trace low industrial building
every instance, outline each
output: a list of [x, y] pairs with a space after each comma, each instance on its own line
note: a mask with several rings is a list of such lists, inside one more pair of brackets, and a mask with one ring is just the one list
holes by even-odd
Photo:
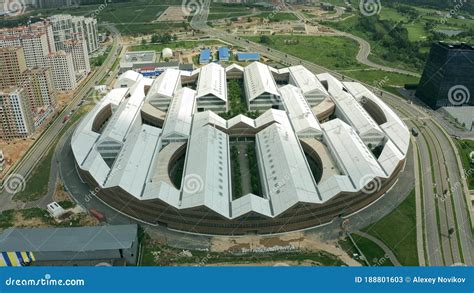
[[[410, 144], [410, 133], [403, 121], [382, 100], [361, 84], [352, 82], [341, 82], [328, 74], [316, 75], [300, 66], [278, 69], [256, 62], [244, 67], [233, 64], [225, 68], [218, 64], [212, 63], [190, 72], [170, 68], [154, 80], [135, 73], [126, 72], [118, 78], [115, 86], [78, 125], [71, 139], [71, 147], [80, 176], [91, 188], [99, 191], [96, 196], [124, 213], [150, 223], [195, 233], [218, 234], [274, 233], [298, 230], [331, 222], [335, 218], [359, 211], [382, 196], [397, 181], [399, 173], [403, 168]], [[243, 113], [225, 120], [220, 112], [233, 106], [227, 98], [227, 83], [234, 79], [241, 85], [248, 112], [257, 113], [252, 119]], [[251, 181], [247, 184], [240, 180], [241, 169], [236, 170], [236, 160], [248, 162]], [[246, 152], [241, 158], [235, 158], [236, 148]]]
[[260, 54], [258, 53], [254, 53], [238, 52], [236, 55], [238, 61], [243, 62], [249, 62], [256, 61], [260, 61]]
[[229, 61], [230, 56], [229, 55], [229, 49], [226, 47], [220, 47], [218, 50], [218, 56], [220, 61]]
[[140, 65], [144, 66], [155, 63], [157, 58], [156, 56], [156, 52], [154, 51], [130, 51], [125, 53], [120, 62], [119, 67], [120, 65], [119, 73], [122, 73], [129, 70], [133, 70], [133, 66], [140, 66]]
[[112, 225], [92, 227], [56, 228], [7, 228], [0, 236], [0, 252], [19, 252], [23, 251], [33, 253], [35, 260], [33, 265], [92, 265], [105, 262], [112, 264], [127, 264], [134, 265], [137, 263], [138, 251], [138, 226], [134, 224], [132, 225]]
[[199, 58], [199, 64], [203, 65], [208, 64], [210, 63], [211, 59], [211, 53], [210, 49], [205, 49], [201, 50]]

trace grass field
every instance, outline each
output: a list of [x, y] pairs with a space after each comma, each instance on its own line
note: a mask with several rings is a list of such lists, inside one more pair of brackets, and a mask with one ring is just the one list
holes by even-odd
[[[357, 42], [341, 37], [315, 36], [290, 36], [276, 35], [274, 36], [270, 36], [272, 42], [269, 46], [276, 49], [328, 68], [333, 69], [360, 69], [367, 68], [366, 66], [358, 63], [355, 57], [359, 49]], [[247, 38], [258, 43], [259, 37], [249, 37]], [[286, 40], [299, 42], [297, 44], [285, 44]]]
[[[351, 234], [358, 247], [362, 252], [371, 266], [393, 266], [393, 265], [389, 258], [385, 254], [382, 248], [370, 240], [364, 237], [355, 234]], [[338, 242], [341, 246], [349, 255], [358, 254], [358, 251], [352, 242], [349, 238], [345, 238], [345, 239]], [[359, 260], [360, 263], [365, 265], [366, 264], [363, 260]]]
[[34, 201], [42, 197], [47, 193], [49, 177], [50, 173], [51, 165], [51, 161], [53, 156], [54, 148], [52, 148], [45, 157], [43, 157], [32, 173], [28, 179], [25, 184], [25, 189], [21, 191], [14, 195], [14, 200], [19, 201], [25, 202]]
[[276, 13], [270, 12], [264, 12], [259, 14], [255, 17], [270, 19], [268, 20], [276, 22], [285, 21], [289, 21], [298, 20], [298, 18], [292, 13], [280, 12]]
[[209, 47], [210, 46], [219, 46], [223, 44], [216, 40], [202, 40], [200, 41], [182, 41], [172, 42], [165, 44], [153, 44], [137, 45], [129, 47], [128, 50], [133, 51], [147, 51], [147, 50], [151, 51], [153, 50], [157, 52], [161, 52], [165, 48], [178, 49], [191, 49], [203, 46]]
[[474, 151], [474, 141], [470, 140], [461, 140], [456, 142], [462, 163], [466, 174], [471, 176], [466, 177], [468, 182], [468, 187], [470, 190], [474, 189], [474, 164], [472, 163], [471, 162], [469, 157], [470, 153]]
[[[381, 87], [386, 87], [390, 86], [401, 87], [408, 83], [418, 83], [418, 78], [406, 75], [378, 70], [373, 69], [357, 62], [356, 57], [359, 49], [358, 45], [355, 41], [342, 37], [316, 36], [290, 36], [276, 35], [270, 37], [272, 43], [269, 46], [281, 51], [309, 61], [363, 82]], [[285, 44], [285, 40], [298, 41], [298, 44], [291, 45]], [[247, 38], [258, 43], [260, 37], [256, 36], [248, 37]]]
[[405, 266], [419, 266], [418, 260], [416, 236], [416, 219], [415, 196], [415, 190], [412, 190], [409, 196], [394, 210], [376, 223], [364, 229], [365, 232], [383, 241], [394, 253], [401, 264]]

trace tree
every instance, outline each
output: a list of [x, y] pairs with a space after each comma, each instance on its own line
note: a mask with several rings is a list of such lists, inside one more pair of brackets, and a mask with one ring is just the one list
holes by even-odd
[[260, 36], [259, 42], [263, 44], [271, 44], [271, 40], [269, 36], [265, 35], [261, 35], [263, 36]]
[[157, 34], [153, 34], [151, 37], [151, 39], [150, 43], [158, 43], [159, 41], [159, 36]]

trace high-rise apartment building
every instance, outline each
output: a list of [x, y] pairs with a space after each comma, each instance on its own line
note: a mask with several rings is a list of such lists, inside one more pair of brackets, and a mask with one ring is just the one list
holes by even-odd
[[90, 63], [86, 45], [83, 40], [76, 40], [72, 39], [64, 42], [63, 46], [66, 53], [70, 53], [72, 57], [73, 61], [74, 68], [76, 73], [79, 78], [87, 74], [91, 71], [90, 67]]
[[46, 33], [32, 33], [19, 36], [5, 35], [0, 35], [0, 47], [19, 46], [23, 47], [24, 54], [26, 62], [27, 68], [44, 67], [45, 65], [44, 60], [45, 56], [50, 53], [49, 48], [48, 42], [48, 38]]
[[5, 140], [11, 140], [15, 138], [19, 138], [26, 137], [34, 131], [34, 126], [30, 108], [24, 89], [17, 87], [11, 87], [0, 90], [0, 136]]
[[30, 108], [35, 109], [42, 107], [46, 107], [48, 108], [56, 104], [56, 94], [53, 85], [51, 74], [51, 70], [47, 68], [34, 68], [36, 69], [29, 70], [25, 72], [22, 85], [27, 93], [28, 98], [30, 102]]
[[27, 69], [23, 48], [19, 46], [8, 47], [0, 48], [0, 89], [5, 88], [11, 86], [15, 86], [19, 85], [23, 78], [23, 74]]
[[50, 68], [53, 82], [54, 88], [59, 91], [69, 91], [74, 89], [77, 85], [75, 71], [73, 61], [71, 54], [64, 51], [59, 51], [49, 54], [46, 58], [46, 67]]
[[49, 52], [55, 52], [56, 50], [55, 46], [54, 39], [52, 24], [47, 20], [43, 20], [38, 22], [32, 23], [26, 26], [20, 26], [8, 28], [0, 28], [0, 36], [11, 36], [19, 38], [25, 35], [36, 33], [45, 33], [47, 37]]
[[58, 15], [54, 15], [49, 18], [53, 28], [54, 39], [57, 50], [64, 50], [64, 42], [73, 39], [82, 39], [85, 41], [88, 53], [89, 54], [95, 51], [99, 48], [99, 44], [96, 19], [82, 16], [74, 16], [62, 14]]

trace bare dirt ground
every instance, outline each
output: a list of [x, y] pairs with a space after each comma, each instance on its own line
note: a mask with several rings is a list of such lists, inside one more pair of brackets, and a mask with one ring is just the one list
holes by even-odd
[[182, 6], [170, 6], [158, 17], [157, 21], [159, 22], [166, 21], [183, 21], [188, 15], [189, 17], [190, 12], [185, 9], [184, 10]]
[[323, 242], [317, 234], [300, 232], [295, 232], [277, 236], [270, 236], [266, 237], [258, 236], [232, 237], [213, 237], [211, 244], [211, 251], [216, 252], [233, 252], [252, 251], [266, 249], [270, 249], [273, 247], [293, 247], [299, 250], [321, 251], [325, 251], [338, 257], [345, 263], [350, 266], [360, 266], [361, 264], [354, 260], [343, 250], [338, 246], [336, 241], [327, 242]]

